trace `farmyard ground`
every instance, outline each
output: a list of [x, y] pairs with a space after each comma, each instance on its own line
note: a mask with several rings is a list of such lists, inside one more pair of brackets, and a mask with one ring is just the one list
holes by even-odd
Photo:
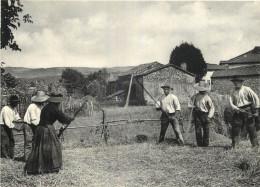
[[[199, 148], [190, 146], [179, 147], [175, 144], [165, 143], [159, 145], [149, 142], [139, 144], [111, 146], [99, 146], [91, 148], [79, 148], [63, 151], [63, 169], [57, 174], [46, 174], [38, 176], [24, 176], [23, 171], [24, 163], [5, 159], [1, 159], [1, 186], [237, 186], [245, 186], [260, 185], [259, 170], [259, 166], [256, 165], [259, 160], [259, 150], [255, 150], [248, 148], [248, 144], [244, 143], [241, 148], [233, 150], [226, 150], [222, 147]], [[248, 164], [250, 168], [243, 168], [243, 163]]]
[[[231, 140], [221, 135], [211, 132], [210, 135], [210, 147], [206, 148], [199, 148], [195, 146], [195, 132], [191, 133], [186, 139], [186, 146], [180, 147], [175, 143], [172, 127], [168, 129], [165, 142], [161, 144], [156, 144], [160, 130], [160, 126], [159, 122], [146, 122], [144, 123], [132, 123], [109, 127], [109, 136], [107, 145], [101, 135], [101, 130], [94, 127], [90, 128], [74, 130], [68, 130], [63, 141], [63, 167], [58, 174], [47, 174], [36, 176], [28, 176], [23, 173], [24, 162], [5, 159], [1, 159], [1, 186], [112, 186], [237, 186], [260, 186], [260, 154], [259, 149], [252, 149], [248, 140], [241, 142], [241, 146], [236, 149], [230, 149]], [[106, 109], [107, 120], [124, 119], [156, 119], [160, 117], [160, 113], [155, 111], [152, 107], [129, 107], [128, 109], [118, 108], [112, 108]], [[101, 118], [100, 113], [96, 113], [93, 117], [89, 118], [83, 117], [78, 118], [70, 125], [73, 127], [85, 125], [96, 125], [100, 124]], [[136, 136], [140, 134], [147, 136], [147, 140], [142, 143], [136, 143]], [[19, 155], [18, 149], [16, 149], [16, 156]]]

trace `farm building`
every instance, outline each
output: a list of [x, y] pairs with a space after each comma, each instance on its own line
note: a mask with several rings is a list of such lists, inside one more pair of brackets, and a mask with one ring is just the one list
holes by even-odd
[[206, 66], [207, 64], [207, 72], [206, 74], [202, 79], [211, 84], [211, 77], [214, 72], [217, 71], [221, 70], [226, 69], [229, 67], [226, 65], [221, 66], [217, 64], [211, 64], [207, 63]]
[[242, 67], [243, 66], [260, 65], [260, 46], [256, 46], [254, 49], [247, 52], [231, 59], [226, 61], [220, 61], [220, 64], [221, 66], [226, 65], [230, 68]]
[[250, 87], [259, 95], [260, 95], [260, 65], [252, 65], [245, 67], [245, 66], [229, 69], [227, 69], [219, 71], [214, 72], [211, 78], [212, 82], [212, 91], [222, 94], [229, 94], [231, 89], [234, 87], [232, 82], [230, 81], [234, 75], [238, 75], [245, 80], [243, 83], [245, 86], [249, 86]]
[[193, 85], [195, 82], [195, 76], [191, 73], [176, 66], [170, 64], [166, 65], [163, 65], [157, 62], [147, 64], [138, 66], [123, 74], [118, 77], [117, 84], [117, 92], [113, 95], [108, 96], [109, 99], [112, 99], [111, 96], [116, 96], [116, 93], [118, 93], [118, 98], [120, 94], [125, 96], [121, 97], [125, 102], [131, 80], [131, 74], [134, 78], [132, 80], [130, 96], [129, 101], [129, 105], [153, 105], [154, 103], [153, 99], [151, 98], [145, 90], [147, 90], [152, 97], [156, 99], [163, 94], [163, 90], [160, 87], [166, 83], [170, 83], [173, 88], [173, 93], [178, 96], [181, 103], [187, 103], [188, 99], [193, 95], [195, 91]]

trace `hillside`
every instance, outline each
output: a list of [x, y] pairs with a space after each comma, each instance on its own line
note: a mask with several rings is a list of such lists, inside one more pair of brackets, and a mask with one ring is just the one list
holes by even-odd
[[[14, 67], [5, 67], [6, 72], [10, 73], [17, 78], [43, 78], [54, 77], [56, 80], [56, 78], [61, 76], [62, 72], [66, 67], [62, 67], [44, 68], [34, 68]], [[77, 70], [86, 76], [91, 73], [95, 72], [102, 69], [102, 68], [82, 67], [70, 67], [73, 69]], [[106, 68], [109, 73], [118, 74], [129, 70], [134, 67], [130, 66], [127, 66], [125, 67], [118, 67]]]

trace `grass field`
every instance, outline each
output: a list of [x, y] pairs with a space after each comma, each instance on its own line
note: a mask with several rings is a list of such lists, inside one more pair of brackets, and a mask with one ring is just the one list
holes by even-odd
[[[259, 149], [252, 149], [250, 145], [249, 141], [243, 141], [239, 147], [235, 149], [230, 149], [231, 141], [227, 138], [213, 132], [210, 133], [210, 146], [207, 148], [199, 148], [195, 146], [195, 136], [192, 132], [186, 139], [186, 145], [181, 147], [176, 144], [171, 126], [167, 131], [165, 143], [157, 144], [160, 128], [160, 122], [144, 122], [142, 123], [129, 123], [122, 125], [108, 127], [109, 133], [109, 137], [107, 145], [101, 135], [101, 128], [97, 131], [96, 127], [68, 130], [62, 142], [63, 146], [63, 169], [57, 174], [46, 174], [38, 176], [28, 176], [23, 173], [24, 162], [5, 159], [1, 159], [1, 186], [237, 186], [260, 186], [260, 153]], [[130, 107], [125, 110], [122, 108], [109, 108], [105, 110], [106, 114], [107, 120], [124, 119], [156, 119], [160, 117], [160, 112], [156, 112], [150, 107]], [[96, 112], [93, 117], [81, 117], [71, 124], [71, 127], [86, 125], [99, 125], [102, 119], [101, 113]], [[136, 142], [136, 135], [143, 135], [147, 136], [147, 140], [141, 143]], [[19, 149], [16, 149], [16, 155], [19, 155]]]

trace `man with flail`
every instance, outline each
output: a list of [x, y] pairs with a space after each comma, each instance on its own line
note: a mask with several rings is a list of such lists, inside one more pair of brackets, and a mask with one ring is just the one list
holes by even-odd
[[14, 147], [15, 145], [13, 133], [13, 129], [15, 126], [14, 122], [20, 122], [22, 121], [16, 109], [17, 106], [20, 101], [16, 95], [12, 95], [10, 98], [9, 103], [9, 105], [3, 107], [0, 114], [1, 135], [1, 157], [4, 158], [9, 158], [13, 159], [14, 157]]
[[232, 144], [233, 148], [238, 145], [240, 138], [240, 133], [244, 126], [246, 126], [248, 132], [252, 146], [253, 147], [259, 146], [256, 129], [254, 122], [254, 116], [258, 116], [258, 112], [260, 105], [259, 99], [255, 92], [250, 88], [246, 86], [243, 86], [242, 84], [244, 80], [238, 76], [233, 76], [233, 77], [232, 81], [234, 85], [234, 89], [231, 92], [229, 100], [231, 106], [234, 111], [233, 117], [234, 119], [234, 123], [232, 127]]
[[168, 127], [169, 123], [171, 124], [176, 135], [176, 137], [180, 144], [184, 144], [184, 142], [180, 129], [178, 119], [180, 116], [180, 111], [181, 109], [180, 104], [178, 98], [173, 94], [169, 91], [173, 89], [167, 84], [165, 85], [161, 87], [164, 91], [164, 93], [159, 99], [159, 101], [156, 106], [157, 110], [161, 110], [162, 111], [161, 122], [161, 130], [159, 139], [158, 143], [160, 143], [164, 141], [165, 134]]
[[[215, 109], [212, 101], [210, 97], [207, 92], [211, 90], [209, 84], [205, 83], [205, 81], [200, 81], [200, 82], [194, 85], [194, 88], [200, 92], [196, 94], [191, 98], [191, 102], [189, 107], [192, 106], [194, 107], [193, 112], [194, 119], [195, 123], [195, 129], [197, 145], [201, 147], [207, 147], [209, 144], [209, 131], [212, 118], [214, 114]], [[203, 136], [202, 133], [202, 129], [203, 131]]]

